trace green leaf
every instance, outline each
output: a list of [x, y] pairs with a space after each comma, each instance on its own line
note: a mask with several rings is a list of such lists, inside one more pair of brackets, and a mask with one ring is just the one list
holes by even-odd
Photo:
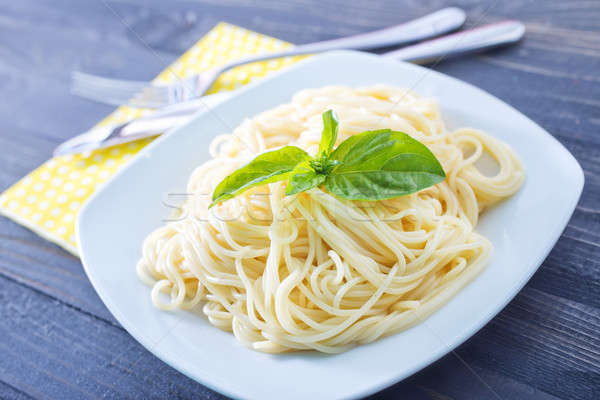
[[286, 190], [286, 195], [293, 195], [305, 191], [322, 184], [327, 175], [319, 174], [312, 168], [311, 161], [304, 161], [297, 165], [291, 173]]
[[389, 130], [367, 131], [351, 137], [343, 142], [332, 152], [338, 133], [338, 121], [334, 110], [329, 110], [322, 114], [324, 127], [317, 157], [310, 157], [305, 151], [293, 146], [287, 146], [282, 149], [262, 154], [241, 168], [235, 171], [218, 185], [213, 194], [213, 200], [209, 207], [234, 197], [253, 187], [279, 181], [288, 180], [286, 194], [293, 195], [323, 184], [328, 191], [342, 198], [353, 200], [383, 200], [409, 194], [439, 183], [445, 179], [445, 174], [439, 162], [427, 147], [404, 133]]
[[334, 110], [328, 110], [322, 114], [324, 126], [320, 143], [319, 148], [318, 157], [326, 157], [330, 154], [335, 143], [337, 139], [338, 132], [338, 128], [339, 124], [337, 115]]
[[292, 170], [300, 163], [311, 159], [309, 155], [303, 150], [294, 146], [286, 146], [281, 149], [261, 154], [244, 166], [235, 171], [221, 182], [214, 190], [211, 203], [209, 208], [219, 203], [235, 197], [240, 194], [249, 189], [257, 186], [288, 179]]
[[330, 172], [325, 181], [325, 188], [330, 192], [342, 198], [353, 200], [382, 200], [407, 195], [441, 182], [446, 178], [442, 167], [431, 151], [424, 145], [404, 133], [386, 129], [375, 131], [367, 131], [351, 137], [342, 143], [331, 154], [329, 158], [341, 162]]

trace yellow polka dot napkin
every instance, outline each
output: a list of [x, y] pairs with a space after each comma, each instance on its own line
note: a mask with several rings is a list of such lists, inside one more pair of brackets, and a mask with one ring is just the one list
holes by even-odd
[[[74, 233], [74, 222], [78, 211], [87, 198], [102, 184], [106, 181], [135, 154], [153, 140], [143, 139], [137, 141], [105, 149], [73, 155], [62, 156], [51, 159], [22, 179], [0, 195], [0, 213], [35, 232], [50, 241], [59, 245], [74, 255], [78, 255]], [[249, 54], [282, 49], [291, 45], [285, 42], [225, 23], [220, 23], [172, 64], [158, 75], [154, 81], [167, 83], [174, 81], [179, 77], [187, 77]], [[272, 71], [297, 61], [301, 57], [288, 57], [238, 67], [222, 74], [209, 93], [234, 89]], [[152, 110], [122, 106], [97, 124], [102, 125], [128, 121]]]

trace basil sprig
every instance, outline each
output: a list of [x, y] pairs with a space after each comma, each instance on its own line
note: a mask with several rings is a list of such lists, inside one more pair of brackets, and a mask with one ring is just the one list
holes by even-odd
[[341, 198], [352, 200], [384, 200], [413, 193], [443, 181], [446, 176], [440, 163], [427, 147], [404, 133], [386, 129], [364, 132], [350, 137], [332, 151], [337, 138], [339, 122], [334, 110], [328, 110], [323, 115], [324, 127], [317, 155], [313, 157], [298, 147], [290, 146], [261, 154], [223, 180], [214, 190], [210, 207], [234, 197], [253, 187], [279, 181], [288, 181], [286, 195], [292, 195], [323, 185], [327, 191]]

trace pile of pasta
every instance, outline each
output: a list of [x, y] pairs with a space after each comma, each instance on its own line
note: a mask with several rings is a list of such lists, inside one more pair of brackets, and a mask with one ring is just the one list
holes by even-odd
[[[521, 162], [507, 145], [479, 130], [466, 128], [450, 131], [445, 127], [437, 102], [401, 88], [379, 85], [359, 88], [332, 86], [298, 92], [290, 102], [246, 120], [231, 133], [218, 136], [211, 145], [211, 159], [198, 167], [189, 178], [188, 192], [193, 193], [168, 223], [155, 231], [145, 241], [137, 270], [141, 279], [152, 287], [151, 300], [160, 309], [190, 308], [199, 304], [211, 324], [232, 334], [249, 348], [270, 353], [313, 349], [328, 353], [337, 353], [403, 330], [422, 321], [445, 303], [478, 274], [493, 257], [490, 241], [475, 231], [479, 214], [488, 206], [515, 193], [523, 183], [525, 176]], [[292, 144], [314, 155], [317, 151], [323, 127], [321, 114], [328, 109], [336, 110], [340, 123], [337, 145], [350, 136], [368, 130], [388, 128], [406, 133], [427, 146], [439, 160], [447, 176], [443, 182], [414, 194], [383, 201], [349, 201], [338, 198], [318, 187], [294, 196], [285, 196], [285, 182], [277, 182], [255, 188], [208, 210], [213, 190], [222, 179], [258, 154]], [[479, 159], [490, 156], [496, 162], [496, 171], [483, 173], [477, 165]]]

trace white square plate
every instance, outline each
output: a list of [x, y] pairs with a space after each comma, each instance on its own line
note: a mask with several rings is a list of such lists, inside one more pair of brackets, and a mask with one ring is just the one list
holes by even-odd
[[[543, 261], [563, 231], [577, 203], [583, 187], [583, 172], [574, 157], [545, 130], [500, 100], [466, 83], [421, 67], [354, 52], [335, 52], [306, 60], [247, 87], [234, 96], [149, 145], [85, 204], [77, 220], [77, 238], [82, 260], [89, 278], [107, 307], [131, 335], [159, 358], [200, 383], [232, 397], [264, 399], [342, 398], [367, 395], [395, 383], [433, 362], [466, 340], [499, 312], [521, 289]], [[243, 119], [290, 100], [293, 93], [301, 89], [336, 84], [361, 86], [382, 83], [412, 88], [422, 95], [437, 97], [448, 128], [467, 126], [479, 128], [508, 143], [523, 160], [527, 175], [526, 183], [516, 195], [483, 214], [476, 229], [492, 241], [495, 251], [492, 263], [454, 298], [420, 325], [396, 335], [333, 356], [306, 352], [281, 355], [268, 355], [245, 348], [233, 336], [210, 325], [201, 313], [165, 312], [155, 309], [150, 300], [150, 289], [137, 278], [135, 270], [143, 240], [152, 230], [162, 225], [171, 210], [162, 203], [168, 193], [184, 192], [186, 182], [194, 167], [208, 159], [208, 146], [212, 138], [237, 126]]]

